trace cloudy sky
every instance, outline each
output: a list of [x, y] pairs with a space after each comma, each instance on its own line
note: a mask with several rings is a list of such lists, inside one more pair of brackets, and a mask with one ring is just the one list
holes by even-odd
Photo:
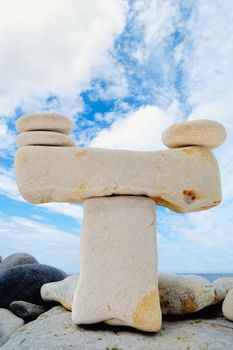
[[16, 187], [14, 167], [15, 141], [16, 132], [14, 124], [17, 118], [26, 113], [42, 111], [54, 111], [65, 114], [74, 121], [75, 128], [72, 136], [80, 147], [97, 147], [139, 150], [158, 150], [164, 148], [160, 140], [161, 133], [166, 126], [178, 121], [204, 118], [216, 120], [224, 124], [228, 132], [228, 138], [224, 145], [214, 151], [221, 167], [223, 200], [220, 206], [204, 212], [188, 214], [178, 214], [161, 207], [157, 207], [157, 228], [160, 271], [185, 272], [233, 272], [233, 122], [233, 1], [228, 0], [55, 0], [0, 0], [0, 255], [5, 256], [11, 253], [24, 251], [32, 254], [42, 262], [60, 267], [69, 272], [79, 271], [79, 246], [82, 221], [82, 206], [73, 204], [30, 205], [23, 200]]

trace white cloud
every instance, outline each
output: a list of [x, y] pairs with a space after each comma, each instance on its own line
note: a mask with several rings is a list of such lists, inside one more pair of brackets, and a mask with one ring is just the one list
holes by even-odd
[[[71, 1], [55, 0], [48, 1], [44, 0], [25, 0], [17, 1], [0, 0], [0, 74], [1, 78], [0, 87], [1, 96], [0, 101], [0, 113], [10, 115], [14, 112], [15, 107], [22, 103], [26, 106], [34, 96], [46, 99], [48, 95], [55, 95], [73, 105], [80, 92], [90, 86], [91, 80], [103, 74], [109, 78], [113, 73], [119, 80], [122, 75], [120, 66], [116, 62], [111, 54], [116, 36], [120, 34], [124, 28], [125, 15], [127, 8], [127, 3], [120, 0], [100, 0], [96, 1], [88, 0]], [[117, 68], [120, 68], [117, 76]]]
[[162, 110], [155, 106], [148, 105], [140, 108], [134, 112], [131, 112], [123, 117], [116, 120], [109, 129], [104, 129], [100, 131], [90, 144], [91, 147], [97, 147], [121, 149], [140, 150], [138, 151], [158, 150], [166, 147], [161, 143], [161, 135], [163, 131], [168, 125], [172, 124], [179, 114], [178, 104], [175, 100], [174, 103], [166, 110]]
[[[169, 35], [173, 33], [175, 26], [180, 18], [180, 15], [178, 9], [178, 3], [171, 0], [150, 0], [146, 1], [140, 0], [136, 0], [134, 4], [133, 9], [135, 13], [135, 17], [134, 24], [138, 31], [141, 30], [138, 34], [142, 36], [142, 40], [137, 42], [134, 53], [134, 57], [139, 60], [140, 63], [144, 63], [148, 60], [149, 56], [153, 55], [156, 46], [157, 50], [160, 44], [164, 45]], [[167, 60], [163, 62], [167, 65]]]
[[37, 206], [39, 208], [45, 209], [51, 212], [52, 212], [64, 215], [71, 217], [76, 220], [82, 220], [83, 216], [83, 210], [82, 205], [78, 205], [67, 203], [50, 203], [46, 204], [42, 204]]
[[1, 249], [0, 253], [3, 257], [18, 252], [25, 252], [31, 254], [38, 259], [40, 263], [54, 266], [63, 269], [68, 273], [74, 273], [79, 271], [79, 247], [80, 237], [69, 234], [47, 224], [43, 224], [34, 220], [31, 220], [20, 217], [8, 217], [0, 214], [0, 245]]

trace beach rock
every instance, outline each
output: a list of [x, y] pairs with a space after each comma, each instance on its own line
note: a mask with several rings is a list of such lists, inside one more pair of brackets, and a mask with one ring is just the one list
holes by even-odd
[[[44, 301], [50, 302], [54, 301], [58, 302], [62, 305], [68, 310], [72, 310], [72, 303], [73, 297], [75, 290], [78, 281], [79, 275], [73, 275], [68, 277], [61, 281], [57, 282], [49, 283], [42, 286], [41, 291], [41, 296]], [[220, 286], [214, 286], [214, 291], [212, 303], [207, 306], [218, 304], [223, 301], [226, 295], [225, 289]], [[160, 299], [165, 300], [164, 289], [165, 288], [160, 288]], [[165, 301], [165, 305], [163, 304], [161, 305], [162, 309], [162, 313], [167, 314], [167, 306]], [[159, 277], [159, 283], [160, 281], [160, 276], [162, 276], [160, 284], [164, 283], [164, 276], [162, 273]], [[171, 306], [172, 304], [173, 296], [171, 296]], [[209, 284], [208, 280], [203, 281]], [[175, 311], [175, 307], [173, 305], [174, 309]], [[176, 312], [173, 313], [176, 314]]]
[[84, 202], [84, 214], [83, 229], [80, 247], [80, 265], [82, 266], [79, 279], [73, 300], [72, 309], [72, 318], [74, 323], [81, 324], [87, 324], [105, 321], [112, 325], [125, 325], [149, 332], [159, 331], [161, 324], [161, 314], [158, 289], [157, 258], [157, 251], [155, 231], [155, 210], [154, 201], [146, 197], [134, 196], [115, 196], [90, 199]]
[[38, 262], [32, 255], [25, 253], [16, 253], [6, 257], [6, 258], [2, 260], [2, 262], [0, 266], [0, 272], [5, 271], [5, 270], [19, 265], [30, 264], [38, 264]]
[[218, 286], [224, 288], [226, 292], [226, 295], [232, 288], [233, 290], [233, 277], [222, 277], [217, 279], [213, 282], [214, 286]]
[[73, 140], [67, 135], [58, 132], [46, 131], [27, 131], [29, 132], [24, 132], [20, 134], [16, 137], [16, 143], [18, 147], [33, 145], [41, 146], [45, 145], [50, 146], [55, 146], [70, 147], [75, 146], [75, 144]]
[[221, 301], [224, 297], [224, 290], [220, 289], [215, 290], [215, 289], [212, 283], [204, 277], [195, 275], [186, 275], [164, 274], [159, 274], [159, 289], [161, 309], [163, 314], [175, 314], [177, 315], [194, 313], [202, 309], [207, 306], [215, 304]]
[[42, 304], [44, 303], [40, 295], [40, 290], [43, 284], [50, 282], [58, 281], [63, 279], [67, 276], [65, 272], [56, 268], [50, 266], [38, 264], [27, 264], [23, 265], [19, 265], [8, 269], [4, 271], [0, 272], [0, 307], [8, 308], [11, 303], [19, 300], [26, 301], [37, 304]]
[[50, 308], [46, 305], [38, 305], [23, 301], [15, 301], [11, 303], [9, 307], [12, 312], [19, 317], [25, 320], [26, 321], [30, 321], [35, 319], [43, 313], [45, 313]]
[[227, 293], [225, 289], [223, 287], [216, 285], [213, 284], [215, 293], [215, 299], [213, 303], [213, 304], [217, 304], [221, 302], [225, 299]]
[[175, 148], [189, 146], [203, 146], [212, 149], [218, 147], [225, 141], [226, 137], [226, 130], [224, 126], [218, 122], [215, 121], [202, 119], [203, 120], [199, 120], [187, 121], [183, 122], [172, 125], [165, 129], [162, 135], [162, 141], [167, 147], [171, 148]]
[[221, 191], [219, 169], [217, 162], [212, 152], [203, 147], [187, 147], [169, 150], [149, 152], [140, 152], [91, 148], [87, 149], [79, 149], [75, 147], [40, 147], [29, 146], [19, 148], [16, 153], [16, 177], [19, 190], [25, 199], [31, 203], [66, 202], [82, 202], [89, 198], [117, 195], [147, 196], [154, 200], [158, 205], [162, 205], [178, 212], [190, 212], [207, 209], [220, 203], [221, 199]]
[[41, 296], [44, 301], [49, 302], [55, 301], [58, 302], [68, 310], [72, 310], [72, 304], [74, 293], [75, 290], [78, 282], [79, 275], [78, 274], [76, 275], [72, 275], [65, 278], [65, 279], [61, 281], [44, 284], [41, 289]]
[[220, 317], [213, 319], [203, 319], [171, 321], [164, 321], [160, 333], [156, 334], [151, 333], [150, 335], [140, 332], [133, 331], [128, 328], [114, 327], [110, 327], [106, 325], [97, 325], [85, 327], [78, 327], [72, 323], [70, 312], [61, 307], [55, 307], [41, 316], [36, 320], [27, 324], [13, 334], [9, 340], [4, 345], [4, 350], [26, 350], [39, 349], [44, 350], [48, 349], [55, 350], [69, 349], [82, 350], [150, 350], [154, 349], [167, 350], [232, 350], [233, 338], [233, 324], [225, 319]]
[[228, 320], [233, 321], [233, 289], [231, 289], [227, 294], [222, 306], [223, 315], [228, 319]]
[[13, 333], [20, 327], [23, 325], [24, 325], [24, 320], [16, 316], [10, 311], [9, 310], [0, 308], [0, 347], [6, 342], [11, 335]]
[[43, 112], [45, 113], [37, 113], [25, 115], [19, 118], [16, 123], [16, 128], [19, 132], [34, 131], [38, 131], [36, 130], [43, 131], [41, 130], [48, 131], [54, 131], [69, 135], [72, 130], [73, 125], [70, 119], [60, 114], [47, 112]]

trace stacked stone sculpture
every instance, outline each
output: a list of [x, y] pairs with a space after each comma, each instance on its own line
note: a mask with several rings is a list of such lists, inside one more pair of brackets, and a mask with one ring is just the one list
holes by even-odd
[[82, 149], [76, 147], [68, 135], [71, 131], [70, 119], [49, 112], [21, 117], [16, 125], [20, 134], [17, 139], [19, 149], [16, 154], [16, 177], [19, 190], [25, 199], [31, 203], [63, 202], [84, 203], [84, 211], [83, 230], [80, 247], [80, 274], [74, 295], [72, 307], [72, 319], [75, 324], [89, 324], [103, 321], [109, 324], [130, 326], [144, 331], [155, 332], [161, 328], [161, 313], [158, 288], [157, 253], [155, 228], [156, 220], [155, 205], [162, 205], [174, 211], [182, 213], [204, 210], [220, 204], [221, 192], [219, 168], [211, 149], [223, 143], [226, 135], [224, 127], [219, 123], [207, 120], [184, 122], [168, 128], [163, 135], [163, 142], [172, 149], [162, 151], [142, 152], [88, 148]]

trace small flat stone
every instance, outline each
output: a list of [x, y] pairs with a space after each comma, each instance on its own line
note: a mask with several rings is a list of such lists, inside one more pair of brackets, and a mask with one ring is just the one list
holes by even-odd
[[45, 265], [37, 264], [25, 264], [12, 267], [4, 271], [0, 272], [0, 307], [8, 308], [10, 304], [14, 301], [22, 300], [38, 304], [42, 304], [44, 303], [40, 295], [40, 290], [43, 284], [58, 281], [63, 279], [67, 276], [65, 272], [61, 270], [54, 267]]
[[0, 267], [0, 272], [4, 271], [15, 266], [27, 264], [38, 264], [38, 262], [32, 255], [25, 253], [16, 253], [11, 255], [10, 255], [3, 259], [1, 264]]
[[233, 290], [233, 277], [224, 277], [216, 279], [213, 283], [216, 287], [217, 286], [224, 288], [226, 292], [226, 295], [232, 288]]
[[231, 321], [233, 321], [233, 289], [231, 289], [227, 294], [222, 306], [222, 311], [225, 318]]
[[162, 141], [167, 147], [171, 148], [175, 148], [189, 146], [203, 146], [212, 149], [220, 146], [224, 141], [226, 137], [226, 130], [224, 126], [218, 122], [210, 120], [204, 120], [200, 120], [188, 121], [175, 124], [165, 129], [162, 135]]
[[10, 338], [4, 345], [4, 350], [30, 350], [43, 349], [60, 350], [64, 349], [87, 350], [171, 350], [232, 350], [233, 338], [233, 324], [222, 317], [212, 318], [200, 318], [192, 320], [163, 321], [163, 326], [159, 334], [147, 334], [140, 332], [133, 332], [128, 329], [120, 330], [119, 327], [111, 328], [107, 326], [79, 327], [71, 322], [71, 313], [62, 307], [55, 307], [41, 316], [36, 320], [27, 324], [13, 334]]
[[58, 132], [69, 135], [72, 130], [72, 123], [70, 119], [60, 114], [54, 113], [49, 113], [45, 112], [43, 113], [39, 113], [29, 114], [21, 117], [17, 120], [16, 124], [16, 128], [19, 132], [34, 131], [38, 130], [51, 131], [53, 131]]
[[28, 131], [20, 134], [16, 137], [16, 143], [18, 147], [37, 145], [40, 146], [40, 145], [53, 146], [72, 147], [76, 146], [73, 140], [67, 135], [58, 132], [46, 131]]
[[46, 305], [38, 305], [31, 303], [23, 301], [15, 301], [11, 303], [9, 307], [12, 312], [17, 316], [25, 320], [26, 321], [31, 321], [35, 319], [39, 316], [47, 311], [48, 311], [49, 307]]
[[11, 335], [13, 333], [20, 327], [24, 325], [24, 320], [20, 318], [15, 315], [10, 311], [9, 310], [0, 308], [0, 347], [6, 342]]
[[207, 306], [211, 305], [216, 304], [223, 300], [225, 294], [223, 289], [219, 288], [216, 290], [212, 283], [204, 277], [195, 275], [186, 275], [164, 274], [159, 274], [159, 289], [161, 308], [163, 314], [175, 314], [177, 315], [194, 313], [202, 309]]
[[61, 281], [44, 284], [41, 289], [41, 296], [43, 300], [47, 302], [51, 302], [53, 301], [58, 302], [64, 307], [68, 310], [72, 311], [72, 305], [74, 293], [75, 290], [78, 282], [79, 275], [77, 274], [78, 275], [73, 275], [69, 276], [63, 280]]

